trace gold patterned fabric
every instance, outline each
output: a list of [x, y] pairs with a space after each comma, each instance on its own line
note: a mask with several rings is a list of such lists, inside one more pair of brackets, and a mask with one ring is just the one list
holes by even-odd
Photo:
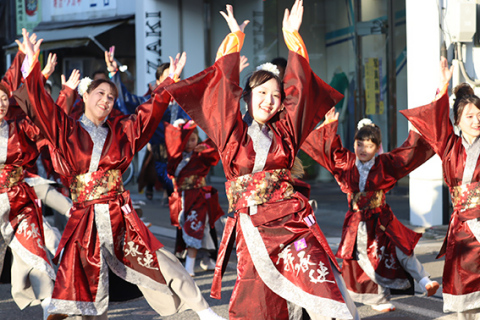
[[74, 202], [82, 202], [105, 198], [124, 192], [124, 188], [122, 178], [121, 170], [109, 170], [107, 171], [97, 171], [75, 176], [72, 180], [70, 184], [71, 197]]
[[262, 171], [241, 176], [226, 182], [226, 192], [229, 203], [229, 212], [255, 205], [260, 205], [264, 203], [271, 203], [291, 198], [294, 193], [293, 182], [291, 175], [290, 170], [286, 169], [276, 169], [272, 170]]
[[383, 190], [377, 191], [370, 191], [366, 192], [352, 193], [348, 194], [350, 206], [353, 211], [359, 211], [378, 208], [385, 204], [385, 194]]
[[180, 191], [192, 189], [199, 188], [206, 186], [206, 184], [205, 177], [196, 175], [192, 175], [187, 177], [179, 179], [173, 178], [172, 181], [176, 191]]
[[472, 182], [474, 183], [465, 184], [458, 186], [450, 188], [451, 196], [453, 205], [456, 210], [464, 211], [465, 210], [474, 208], [480, 206], [480, 182]]
[[23, 167], [16, 167], [6, 166], [2, 165], [1, 167], [0, 165], [0, 189], [7, 189], [12, 187], [16, 185], [21, 181], [23, 181], [24, 175], [24, 171]]

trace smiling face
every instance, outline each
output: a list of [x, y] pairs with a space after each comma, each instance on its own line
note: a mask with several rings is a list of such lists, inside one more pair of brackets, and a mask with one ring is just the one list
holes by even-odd
[[362, 162], [367, 162], [371, 160], [379, 150], [379, 146], [370, 140], [355, 140], [354, 145], [354, 149], [356, 157]]
[[480, 136], [480, 110], [472, 103], [468, 103], [464, 108], [458, 124], [462, 132], [462, 134], [465, 138], [470, 144], [474, 141], [474, 139]]
[[3, 120], [8, 111], [9, 105], [9, 98], [7, 93], [2, 90], [0, 90], [0, 121], [4, 121]]
[[268, 122], [280, 109], [282, 104], [282, 98], [281, 89], [278, 82], [274, 77], [264, 83], [257, 86], [252, 89], [247, 99], [248, 107], [248, 111], [253, 119], [259, 123], [264, 124]]
[[95, 88], [89, 92], [85, 93], [83, 97], [85, 105], [85, 114], [94, 124], [98, 125], [109, 115], [113, 107], [115, 100], [115, 95], [110, 84], [106, 82], [99, 85]]

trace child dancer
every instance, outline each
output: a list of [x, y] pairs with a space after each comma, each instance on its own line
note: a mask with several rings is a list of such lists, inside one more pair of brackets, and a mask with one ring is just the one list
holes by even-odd
[[[153, 92], [151, 99], [138, 107], [136, 113], [130, 116], [109, 117], [117, 94], [116, 86], [110, 80], [97, 80], [83, 84], [85, 91], [83, 95], [85, 112], [78, 121], [69, 117], [57, 106], [44, 91], [36, 56], [39, 50], [39, 42], [34, 46], [28, 39], [28, 34], [24, 28], [23, 32], [28, 61], [22, 66], [26, 83], [16, 94], [17, 101], [46, 137], [56, 148], [52, 158], [56, 171], [68, 177], [74, 205], [54, 261], [61, 259], [49, 310], [60, 318], [69, 315], [106, 319], [109, 300], [109, 269], [122, 279], [139, 287], [148, 302], [159, 314], [166, 315], [192, 308], [203, 319], [220, 319], [208, 306], [197, 286], [173, 254], [169, 253], [145, 226], [133, 209], [129, 192], [124, 190], [121, 178], [123, 172], [129, 165], [135, 153], [147, 143], [157, 126], [171, 99], [162, 86], [175, 82], [170, 77]], [[186, 56], [172, 60], [170, 74], [177, 78], [184, 67]]]
[[[348, 295], [333, 254], [315, 219], [312, 209], [304, 196], [293, 191], [291, 172], [297, 152], [304, 139], [330, 108], [342, 97], [315, 75], [310, 68], [306, 50], [298, 31], [302, 21], [303, 5], [301, 0], [296, 0], [290, 13], [287, 8], [283, 22], [284, 36], [290, 51], [288, 64], [284, 79], [285, 90], [279, 76], [278, 69], [271, 64], [266, 64], [252, 74], [242, 94], [239, 84], [239, 52], [242, 46], [244, 35], [243, 30], [248, 21], [239, 26], [234, 17], [232, 6], [227, 5], [227, 13], [222, 13], [230, 28], [231, 32], [220, 47], [215, 64], [197, 75], [166, 88], [180, 105], [214, 142], [219, 151], [227, 179], [226, 189], [229, 200], [231, 214], [226, 224], [217, 262], [211, 296], [215, 298], [220, 298], [220, 282], [236, 237], [238, 262], [237, 267], [237, 279], [229, 306], [229, 319], [302, 319], [302, 308], [306, 309], [312, 318], [333, 317], [338, 319], [359, 318], [355, 306]], [[247, 103], [248, 111], [243, 118], [240, 112], [240, 103], [242, 99]]]
[[[182, 229], [182, 237], [187, 249], [185, 267], [191, 276], [195, 276], [194, 269], [195, 261], [198, 249], [217, 250], [217, 239], [211, 235], [215, 222], [224, 214], [219, 204], [217, 190], [210, 186], [206, 186], [205, 178], [211, 167], [217, 164], [219, 160], [219, 153], [211, 144], [211, 140], [198, 144], [198, 130], [196, 124], [191, 120], [187, 122], [182, 119], [177, 119], [173, 125], [165, 122], [165, 138], [168, 156], [167, 169], [169, 176], [173, 180], [174, 190], [169, 199], [171, 220], [172, 224]], [[215, 264], [210, 258], [206, 268], [213, 270]], [[186, 248], [176, 248], [177, 251], [182, 251]]]
[[446, 184], [449, 186], [454, 209], [449, 225], [448, 232], [438, 257], [445, 255], [445, 262], [443, 276], [443, 288], [444, 312], [458, 312], [458, 320], [480, 320], [480, 196], [480, 165], [479, 161], [480, 147], [480, 98], [474, 95], [472, 88], [466, 82], [453, 89], [456, 96], [453, 108], [455, 125], [459, 126], [461, 132], [459, 136], [455, 134], [449, 115], [449, 98], [447, 93], [449, 81], [452, 75], [452, 69], [448, 69], [448, 64], [445, 58], [441, 60], [441, 77], [442, 75], [440, 98], [433, 103], [417, 108], [401, 111], [420, 133], [442, 159], [443, 173]]
[[404, 144], [390, 152], [375, 156], [381, 145], [381, 133], [379, 128], [368, 119], [361, 120], [354, 138], [354, 153], [343, 147], [340, 138], [337, 134], [338, 115], [333, 107], [326, 115], [324, 123], [310, 134], [302, 147], [304, 151], [333, 174], [343, 192], [348, 195], [349, 210], [346, 215], [340, 244], [336, 257], [343, 259], [343, 275], [348, 289], [354, 301], [371, 305], [374, 310], [386, 312], [395, 310], [395, 306], [390, 303], [390, 289], [404, 290], [411, 286], [408, 276], [409, 273], [431, 297], [439, 287], [438, 282], [430, 280], [428, 275], [413, 253], [415, 247], [421, 235], [407, 228], [399, 222], [385, 200], [385, 193], [392, 189], [397, 181], [408, 174], [433, 156], [434, 152], [418, 133], [411, 131]]

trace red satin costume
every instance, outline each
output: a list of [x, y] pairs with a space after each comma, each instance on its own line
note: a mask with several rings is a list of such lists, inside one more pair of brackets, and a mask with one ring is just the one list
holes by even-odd
[[[177, 169], [184, 159], [183, 152], [190, 137], [194, 132], [196, 125], [188, 122], [185, 126], [177, 127], [169, 123], [165, 123], [165, 138], [168, 157], [167, 170], [168, 175], [173, 180], [174, 191], [169, 199], [171, 222], [174, 226], [181, 227], [182, 231], [183, 239], [187, 247], [192, 247], [198, 249], [202, 248], [202, 242], [205, 232], [206, 222], [208, 221], [210, 229], [214, 228], [216, 222], [224, 213], [219, 204], [218, 196], [218, 192], [215, 188], [206, 185], [205, 178], [210, 170], [210, 168], [218, 163], [220, 157], [218, 151], [211, 145], [211, 139], [200, 144], [206, 149], [199, 152], [192, 151], [190, 159], [181, 169], [177, 174]], [[212, 240], [216, 242], [217, 238]]]
[[[24, 180], [25, 168], [33, 165], [38, 157], [38, 148], [42, 146], [44, 142], [38, 128], [30, 120], [23, 118], [17, 118], [10, 120], [4, 119], [0, 125], [0, 214], [1, 218], [0, 255], [0, 272], [3, 267], [3, 262], [8, 245], [13, 252], [12, 279], [12, 295], [18, 306], [22, 309], [30, 305], [39, 304], [41, 300], [50, 296], [55, 277], [55, 273], [45, 247], [42, 214], [35, 192]], [[19, 51], [12, 65], [1, 82], [10, 92], [17, 89], [20, 85], [22, 75], [20, 69], [25, 55]], [[21, 260], [27, 267], [16, 266], [16, 259]], [[21, 282], [17, 284], [19, 278]]]
[[[333, 121], [320, 127], [312, 132], [302, 146], [303, 150], [333, 175], [344, 193], [348, 195], [349, 210], [346, 214], [342, 232], [342, 238], [336, 256], [343, 260], [342, 273], [349, 291], [353, 292], [353, 300], [370, 304], [375, 304], [375, 295], [379, 293], [379, 285], [383, 287], [402, 290], [411, 287], [406, 272], [397, 258], [395, 247], [399, 248], [407, 257], [411, 255], [421, 235], [409, 229], [397, 220], [390, 207], [385, 201], [385, 193], [392, 189], [400, 178], [404, 177], [433, 156], [434, 152], [425, 140], [417, 133], [411, 131], [407, 139], [401, 147], [395, 149], [390, 152], [381, 154], [375, 158], [366, 180], [364, 190], [359, 187], [360, 175], [356, 165], [356, 154], [342, 146], [341, 140], [337, 133], [338, 121]], [[366, 246], [369, 263], [373, 268], [374, 274], [367, 274], [359, 263], [356, 248], [361, 245], [357, 236], [359, 224], [365, 224], [367, 236]]]
[[479, 205], [467, 206], [471, 199], [475, 201], [476, 197], [470, 197], [467, 191], [466, 196], [455, 197], [455, 189], [461, 187], [470, 187], [474, 190], [478, 190], [480, 179], [480, 164], [478, 158], [474, 167], [471, 183], [462, 185], [463, 176], [466, 170], [466, 150], [462, 143], [462, 137], [456, 135], [449, 117], [450, 110], [448, 96], [446, 89], [442, 96], [435, 102], [421, 107], [400, 111], [425, 138], [442, 160], [443, 174], [446, 183], [450, 189], [454, 206], [454, 210], [450, 220], [447, 234], [439, 257], [445, 255], [445, 262], [443, 276], [443, 296], [445, 312], [460, 312], [477, 309], [480, 314], [480, 231], [479, 227], [480, 211]]
[[[55, 261], [60, 262], [49, 312], [56, 313], [86, 315], [100, 315], [106, 312], [108, 305], [108, 267], [124, 280], [147, 289], [172, 295], [159, 268], [156, 252], [162, 245], [145, 226], [133, 209], [129, 193], [123, 189], [121, 174], [129, 165], [135, 153], [144, 147], [157, 127], [171, 97], [159, 86], [150, 100], [138, 107], [136, 113], [130, 116], [107, 117], [103, 127], [108, 129], [102, 150], [95, 151], [95, 135], [91, 136], [85, 127], [78, 121], [66, 115], [62, 109], [54, 104], [50, 96], [45, 93], [38, 63], [34, 62], [33, 69], [25, 80], [25, 85], [15, 93], [19, 104], [53, 146], [52, 160], [55, 170], [68, 178], [74, 203], [69, 220], [63, 233]], [[92, 172], [89, 168], [94, 161], [98, 168]], [[170, 77], [164, 84], [173, 83]], [[94, 160], [93, 153], [98, 156]]]
[[242, 90], [239, 86], [239, 57], [238, 50], [219, 58], [213, 66], [192, 77], [166, 88], [177, 102], [208, 135], [218, 148], [227, 180], [227, 192], [230, 202], [230, 215], [226, 224], [219, 252], [211, 294], [215, 298], [220, 298], [221, 280], [236, 237], [237, 269], [237, 279], [230, 302], [229, 319], [287, 319], [296, 318], [293, 313], [300, 306], [313, 313], [329, 317], [352, 318], [333, 275], [333, 268], [339, 269], [332, 252], [314, 217], [313, 212], [306, 198], [293, 190], [290, 172], [299, 148], [310, 132], [330, 108], [343, 97], [313, 73], [306, 58], [290, 50], [284, 81], [286, 97], [283, 103], [285, 108], [271, 119], [267, 124], [271, 137], [271, 145], [266, 151], [265, 163], [261, 171], [253, 172], [256, 161], [255, 141], [248, 133], [249, 127], [242, 117], [240, 107]]

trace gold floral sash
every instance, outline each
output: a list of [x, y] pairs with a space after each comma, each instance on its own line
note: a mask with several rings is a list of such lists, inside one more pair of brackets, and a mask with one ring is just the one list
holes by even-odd
[[172, 179], [173, 184], [176, 191], [180, 191], [192, 189], [199, 188], [206, 186], [206, 184], [205, 177], [196, 175], [192, 175], [187, 177], [179, 179], [175, 178]]
[[0, 189], [5, 189], [13, 187], [21, 181], [23, 181], [24, 175], [24, 171], [23, 167], [16, 167], [1, 165], [0, 168]]
[[385, 204], [385, 194], [383, 190], [373, 191], [354, 193], [348, 193], [348, 197], [351, 209], [351, 210], [355, 211], [359, 211], [378, 208]]
[[291, 175], [290, 170], [286, 169], [275, 169], [244, 175], [226, 182], [226, 192], [229, 203], [229, 212], [255, 205], [260, 205], [264, 203], [270, 203], [288, 199], [294, 194], [293, 181]]
[[82, 202], [105, 198], [124, 192], [124, 188], [122, 178], [121, 170], [109, 170], [107, 171], [99, 171], [91, 172], [75, 176], [72, 180], [70, 184], [71, 197], [74, 202]]
[[480, 206], [480, 182], [473, 182], [471, 183], [462, 185], [450, 188], [452, 202], [455, 210], [463, 211], [474, 208]]

